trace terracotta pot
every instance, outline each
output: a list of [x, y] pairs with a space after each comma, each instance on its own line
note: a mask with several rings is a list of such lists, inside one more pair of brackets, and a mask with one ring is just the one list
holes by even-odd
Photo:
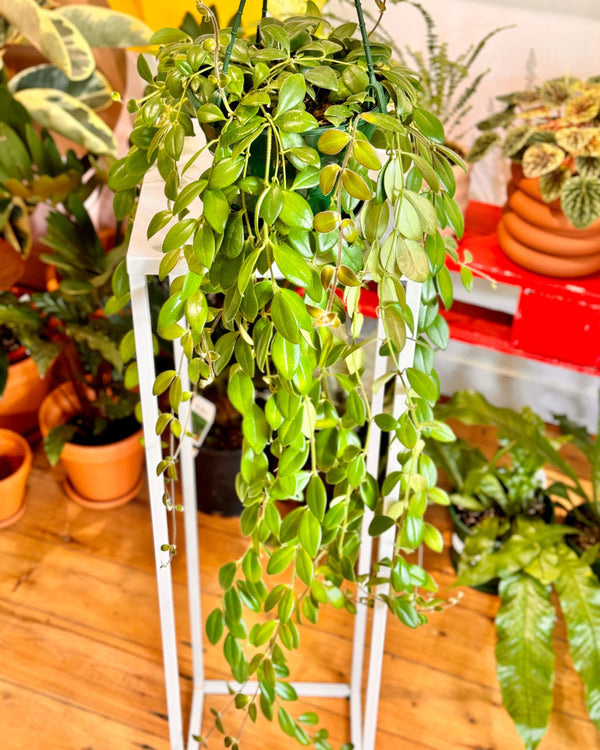
[[48, 373], [44, 379], [40, 377], [36, 365], [31, 357], [26, 357], [20, 361], [10, 364], [6, 386], [0, 399], [0, 428], [8, 429], [26, 435], [34, 431], [38, 425], [38, 413], [40, 406], [50, 389], [50, 377]]
[[[133, 499], [138, 493], [143, 483], [144, 449], [141, 443], [142, 429], [130, 436], [109, 445], [91, 446], [84, 446], [73, 443], [66, 443], [60, 457], [60, 461], [66, 471], [65, 491], [73, 500], [87, 508], [104, 509], [120, 506]], [[52, 428], [64, 423], [79, 412], [79, 403], [73, 387], [71, 383], [64, 383], [48, 395], [42, 404], [39, 415], [41, 433], [45, 438]]]
[[508, 198], [497, 231], [499, 243], [504, 252], [516, 263], [534, 272], [556, 277], [569, 278], [585, 276], [600, 271], [600, 219], [581, 231], [573, 226], [561, 210], [560, 201], [545, 203], [540, 192], [538, 179], [525, 178], [519, 164], [512, 164], [512, 178], [507, 187]]
[[25, 495], [27, 479], [31, 468], [32, 458], [32, 453], [28, 443], [22, 436], [10, 430], [0, 428], [0, 529], [16, 522], [23, 514], [25, 510]]

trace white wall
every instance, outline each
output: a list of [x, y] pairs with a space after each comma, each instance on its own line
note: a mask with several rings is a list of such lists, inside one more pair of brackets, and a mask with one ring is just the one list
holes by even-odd
[[[495, 28], [515, 24], [515, 28], [506, 29], [490, 40], [475, 64], [473, 73], [491, 68], [472, 101], [473, 107], [465, 123], [470, 126], [502, 107], [493, 97], [541, 83], [550, 78], [568, 74], [583, 78], [600, 74], [600, 0], [422, 0], [422, 4], [435, 20], [440, 40], [448, 42], [451, 52], [455, 57]], [[414, 49], [425, 49], [425, 26], [417, 10], [404, 3], [388, 1], [383, 23], [400, 47], [409, 46]], [[471, 191], [472, 199], [500, 205], [504, 202], [507, 168], [499, 154], [492, 154], [474, 167]], [[327, 6], [331, 11], [354, 20], [354, 8], [349, 3], [335, 0]], [[377, 16], [375, 0], [362, 0], [365, 11]], [[476, 138], [477, 131], [472, 127], [464, 139], [468, 146]]]

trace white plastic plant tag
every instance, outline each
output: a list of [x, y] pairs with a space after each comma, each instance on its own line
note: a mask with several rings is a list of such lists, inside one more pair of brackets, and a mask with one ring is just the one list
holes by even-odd
[[198, 452], [215, 420], [216, 412], [216, 408], [215, 404], [201, 395], [197, 394], [192, 398], [191, 405], [191, 428], [190, 432], [193, 434], [193, 441], [194, 455]]

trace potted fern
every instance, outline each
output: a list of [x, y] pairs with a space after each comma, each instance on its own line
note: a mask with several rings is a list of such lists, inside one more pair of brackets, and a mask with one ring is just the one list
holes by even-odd
[[[600, 585], [591, 566], [597, 564], [598, 544], [589, 543], [597, 526], [593, 504], [578, 506], [564, 524], [557, 524], [546, 497], [559, 507], [571, 499], [585, 494], [574, 470], [559, 452], [561, 444], [573, 437], [589, 459], [595, 452], [594, 443], [584, 431], [564, 417], [560, 418], [562, 437], [551, 438], [540, 418], [527, 409], [520, 412], [492, 406], [478, 392], [461, 391], [438, 410], [439, 417], [457, 419], [468, 425], [488, 425], [496, 428], [505, 441], [499, 451], [512, 454], [513, 464], [490, 480], [489, 464], [485, 462], [467, 474], [462, 493], [453, 498], [457, 507], [473, 507], [478, 516], [463, 537], [464, 542], [458, 555], [458, 583], [498, 593], [501, 603], [496, 617], [497, 643], [496, 650], [497, 672], [504, 703], [527, 750], [536, 748], [546, 731], [552, 706], [552, 690], [554, 667], [553, 631], [556, 619], [553, 592], [566, 622], [570, 653], [576, 670], [583, 680], [589, 716], [599, 729], [597, 672], [595, 666], [600, 658], [596, 635], [600, 630]], [[537, 473], [542, 465], [551, 465], [564, 477], [543, 488]], [[460, 467], [451, 451], [436, 450], [433, 455], [442, 456], [440, 463], [453, 477]], [[487, 512], [483, 504], [486, 492], [502, 512]], [[571, 537], [586, 538], [579, 555], [572, 549]], [[465, 495], [465, 484], [476, 496]]]
[[[150, 239], [161, 233], [161, 276], [167, 277], [184, 258], [186, 271], [174, 281], [158, 319], [158, 334], [183, 343], [184, 361], [157, 377], [154, 394], [168, 394], [170, 408], [144, 429], [181, 435], [190, 429], [179, 417], [181, 404], [212, 383], [217, 372], [226, 372], [228, 398], [242, 416], [242, 460], [235, 487], [243, 504], [241, 527], [248, 540], [247, 554], [220, 570], [224, 601], [207, 617], [207, 637], [213, 645], [223, 640], [225, 656], [237, 683], [257, 678], [261, 689], [250, 698], [240, 692], [233, 703], [253, 722], [260, 710], [268, 719], [277, 718], [285, 733], [308, 745], [310, 728], [292, 717], [281, 701], [295, 696], [286, 679], [286, 650], [299, 646], [298, 621], [315, 622], [324, 603], [354, 613], [357, 599], [374, 606], [380, 582], [392, 583], [384, 604], [411, 628], [425, 622], [427, 612], [440, 606], [430, 574], [405, 559], [422, 541], [437, 551], [443, 546], [439, 531], [422, 519], [428, 501], [447, 503], [447, 496], [435, 487], [435, 470], [422, 451], [425, 436], [451, 441], [452, 432], [432, 414], [440, 388], [433, 367], [432, 345], [445, 346], [449, 332], [438, 312], [440, 298], [449, 306], [452, 295], [444, 241], [438, 231], [438, 218], [462, 233], [462, 215], [453, 198], [454, 184], [448, 159], [460, 161], [444, 143], [443, 125], [420, 104], [411, 76], [392, 61], [388, 45], [368, 42], [360, 3], [356, 1], [358, 24], [328, 25], [311, 2], [305, 15], [281, 20], [263, 17], [255, 39], [243, 40], [236, 35], [243, 2], [232, 29], [220, 29], [209, 8], [198, 5], [214, 29], [195, 38], [173, 28], [156, 32], [157, 74], [141, 58], [137, 67], [149, 86], [143, 99], [128, 106], [137, 113], [130, 154], [112, 167], [110, 178], [119, 212], [135, 211], [138, 185], [152, 167], [163, 185], [169, 208], [153, 216], [147, 231]], [[403, 414], [372, 413], [364, 375], [365, 343], [361, 338], [360, 290], [370, 282], [376, 287], [384, 336], [378, 345], [391, 364], [376, 389], [398, 378], [408, 405]], [[358, 581], [355, 571], [362, 518], [372, 510], [370, 532], [375, 538], [395, 526], [398, 540], [391, 557]], [[385, 482], [367, 471], [366, 454], [377, 431], [386, 430], [401, 465]], [[217, 715], [216, 729], [224, 732], [224, 746], [239, 748], [242, 734], [233, 717]], [[421, 285], [421, 315], [413, 317], [401, 277]], [[110, 310], [128, 302], [127, 283], [120, 274]], [[166, 455], [156, 469], [170, 478], [177, 476], [177, 456]], [[294, 497], [302, 502], [282, 520], [275, 501]], [[410, 339], [417, 347], [413, 367], [398, 360]], [[245, 605], [258, 614], [258, 623], [248, 630], [242, 615]], [[193, 391], [182, 390], [181, 368], [189, 373]], [[332, 396], [334, 383], [346, 394], [341, 408]], [[224, 295], [222, 308], [210, 304], [213, 294]], [[322, 732], [314, 737], [322, 748], [330, 747]], [[286, 571], [287, 583], [274, 584], [273, 577]], [[215, 340], [217, 325], [227, 330]]]

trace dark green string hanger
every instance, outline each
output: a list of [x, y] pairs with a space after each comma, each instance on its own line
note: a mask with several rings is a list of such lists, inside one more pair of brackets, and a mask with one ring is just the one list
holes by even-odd
[[[370, 82], [369, 86], [373, 91], [375, 95], [377, 103], [377, 109], [381, 112], [385, 112], [387, 108], [383, 89], [376, 77], [368, 34], [362, 8], [361, 0], [354, 0], [358, 23], [360, 28]], [[238, 8], [233, 22], [230, 40], [225, 55], [222, 69], [223, 73], [227, 72], [234, 44], [240, 27], [246, 0], [240, 0]], [[265, 18], [268, 11], [268, 0], [263, 0], [261, 18]], [[257, 44], [260, 40], [260, 25], [257, 29], [256, 40]]]

